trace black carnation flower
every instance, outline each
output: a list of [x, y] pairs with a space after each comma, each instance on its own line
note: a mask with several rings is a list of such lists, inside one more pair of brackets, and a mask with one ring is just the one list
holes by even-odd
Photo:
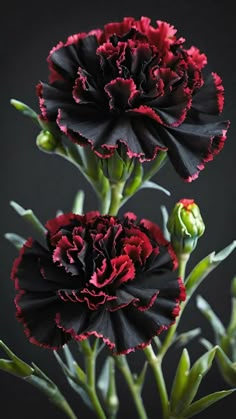
[[173, 272], [177, 266], [177, 259], [169, 242], [165, 240], [158, 226], [145, 219], [137, 222], [135, 214], [128, 213], [121, 219], [111, 216], [102, 216], [97, 212], [90, 212], [82, 216], [71, 213], [59, 216], [47, 222], [47, 247], [42, 246], [39, 242], [29, 239], [22, 248], [12, 270], [12, 275], [17, 293], [15, 300], [18, 318], [24, 325], [25, 332], [31, 342], [40, 346], [57, 349], [71, 339], [82, 340], [91, 335], [101, 338], [114, 353], [127, 353], [137, 348], [144, 348], [153, 337], [171, 326], [179, 313], [180, 303], [185, 297], [185, 289], [181, 279]]
[[60, 42], [50, 53], [48, 59], [50, 74], [48, 83], [40, 83], [37, 89], [42, 113], [41, 117], [56, 124], [69, 138], [81, 145], [90, 145], [97, 154], [103, 158], [111, 156], [120, 143], [124, 144], [129, 158], [136, 157], [141, 161], [153, 160], [160, 150], [167, 151], [172, 164], [181, 177], [188, 181], [194, 180], [207, 161], [211, 160], [223, 147], [229, 122], [216, 120], [215, 117], [222, 112], [224, 101], [224, 90], [221, 79], [216, 73], [211, 73], [208, 78], [204, 79], [202, 70], [207, 62], [206, 56], [195, 47], [185, 48], [185, 39], [176, 37], [176, 28], [165, 22], [157, 21], [157, 27], [151, 26], [150, 19], [143, 17], [137, 21], [131, 17], [126, 17], [122, 22], [106, 24], [102, 30], [95, 30], [88, 33], [79, 33], [69, 37], [65, 43]]

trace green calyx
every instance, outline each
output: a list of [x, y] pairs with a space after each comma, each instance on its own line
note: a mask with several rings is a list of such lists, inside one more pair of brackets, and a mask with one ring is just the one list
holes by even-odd
[[116, 150], [114, 151], [113, 155], [108, 158], [103, 158], [100, 162], [102, 170], [104, 174], [109, 180], [112, 183], [122, 182], [127, 180], [130, 176], [134, 168], [134, 159], [128, 157], [128, 156], [122, 145]]
[[190, 254], [195, 248], [197, 244], [198, 238], [202, 236], [205, 230], [205, 226], [203, 221], [201, 215], [199, 208], [193, 200], [187, 199], [183, 199], [178, 202], [175, 206], [168, 220], [167, 227], [170, 233], [171, 237], [171, 241], [176, 253], [181, 254]]

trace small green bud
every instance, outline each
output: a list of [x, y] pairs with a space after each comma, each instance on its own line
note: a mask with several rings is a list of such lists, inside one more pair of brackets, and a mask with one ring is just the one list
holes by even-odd
[[167, 223], [167, 227], [170, 233], [171, 237], [171, 241], [174, 248], [177, 254], [190, 254], [195, 248], [197, 244], [198, 238], [202, 236], [205, 230], [205, 226], [201, 216], [199, 208], [196, 204], [193, 199], [181, 199], [175, 206], [169, 218]]
[[58, 146], [59, 144], [59, 140], [53, 136], [50, 132], [46, 130], [42, 130], [39, 134], [36, 139], [36, 143], [39, 149], [45, 152], [50, 153], [54, 152]]
[[130, 176], [133, 170], [134, 166], [134, 162], [132, 158], [128, 157], [123, 145], [122, 145], [117, 148], [114, 153], [111, 157], [107, 158], [101, 159], [101, 167], [105, 177], [109, 179], [111, 183], [114, 183], [126, 181]]

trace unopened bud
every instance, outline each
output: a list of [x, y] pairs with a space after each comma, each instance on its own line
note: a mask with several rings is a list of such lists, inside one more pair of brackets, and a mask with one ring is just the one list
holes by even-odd
[[46, 130], [42, 130], [39, 134], [36, 139], [36, 143], [39, 149], [45, 152], [51, 153], [55, 151], [59, 144], [59, 140], [54, 137], [50, 132]]
[[169, 218], [167, 223], [167, 227], [171, 235], [171, 241], [174, 248], [177, 254], [190, 254], [195, 248], [197, 244], [198, 238], [202, 236], [205, 230], [205, 226], [201, 216], [199, 208], [196, 204], [193, 199], [181, 199], [175, 206]]

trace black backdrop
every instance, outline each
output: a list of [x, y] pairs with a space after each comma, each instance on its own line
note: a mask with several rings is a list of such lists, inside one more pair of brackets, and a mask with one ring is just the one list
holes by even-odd
[[[97, 203], [92, 191], [83, 178], [72, 166], [56, 157], [41, 153], [35, 145], [35, 138], [38, 133], [37, 127], [13, 109], [9, 103], [10, 98], [20, 99], [36, 109], [38, 105], [35, 93], [35, 86], [39, 80], [47, 80], [46, 58], [50, 49], [60, 40], [65, 40], [68, 35], [98, 27], [109, 21], [121, 20], [125, 16], [148, 16], [155, 20], [165, 20], [174, 25], [190, 46], [195, 45], [208, 55], [208, 71], [218, 72], [223, 79], [225, 90], [225, 105], [223, 117], [232, 120], [225, 148], [213, 161], [209, 163], [196, 181], [191, 184], [183, 183], [168, 163], [154, 179], [172, 192], [170, 197], [149, 190], [141, 191], [128, 202], [126, 208], [157, 223], [161, 221], [160, 205], [164, 204], [170, 210], [178, 199], [185, 197], [194, 198], [199, 205], [207, 227], [191, 260], [189, 268], [202, 257], [214, 250], [218, 251], [236, 238], [235, 203], [235, 146], [236, 128], [235, 109], [236, 81], [234, 68], [236, 45], [234, 14], [229, 0], [220, 1], [216, 0], [177, 0], [130, 0], [113, 2], [108, 0], [94, 2], [90, 0], [78, 1], [71, 0], [67, 2], [53, 1], [5, 3], [1, 8], [0, 26], [1, 34], [1, 81], [0, 112], [1, 126], [0, 228], [0, 338], [27, 362], [33, 361], [55, 380], [69, 400], [80, 418], [93, 418], [92, 414], [87, 414], [79, 398], [70, 391], [51, 352], [28, 343], [21, 326], [16, 320], [13, 300], [14, 294], [13, 285], [9, 278], [13, 260], [16, 256], [16, 251], [3, 237], [5, 232], [12, 231], [26, 236], [32, 232], [8, 204], [13, 199], [25, 207], [32, 208], [43, 222], [53, 217], [58, 209], [69, 211], [77, 188], [83, 188], [86, 192], [85, 210], [95, 209]], [[16, 378], [0, 372], [0, 395], [1, 417], [6, 418], [22, 417], [26, 419], [53, 418], [64, 418], [63, 414], [55, 408], [34, 388]], [[236, 273], [235, 252], [200, 286], [199, 293], [206, 298], [224, 321], [228, 321], [230, 309], [230, 281]], [[194, 297], [183, 318], [182, 329], [201, 327], [206, 336], [211, 340], [212, 332], [195, 307]], [[232, 418], [236, 403], [236, 396], [231, 396], [198, 416], [202, 418]], [[226, 388], [214, 364], [213, 370], [205, 377], [199, 394]], [[119, 417], [137, 418], [128, 393], [119, 374], [118, 383], [123, 399]], [[156, 404], [155, 386], [150, 373], [144, 395], [149, 404], [150, 419], [156, 418], [159, 410]], [[178, 353], [172, 352], [165, 366], [168, 387], [174, 374]], [[193, 361], [203, 350], [196, 340], [189, 347]], [[131, 366], [138, 369], [143, 361], [143, 354], [130, 355]]]

